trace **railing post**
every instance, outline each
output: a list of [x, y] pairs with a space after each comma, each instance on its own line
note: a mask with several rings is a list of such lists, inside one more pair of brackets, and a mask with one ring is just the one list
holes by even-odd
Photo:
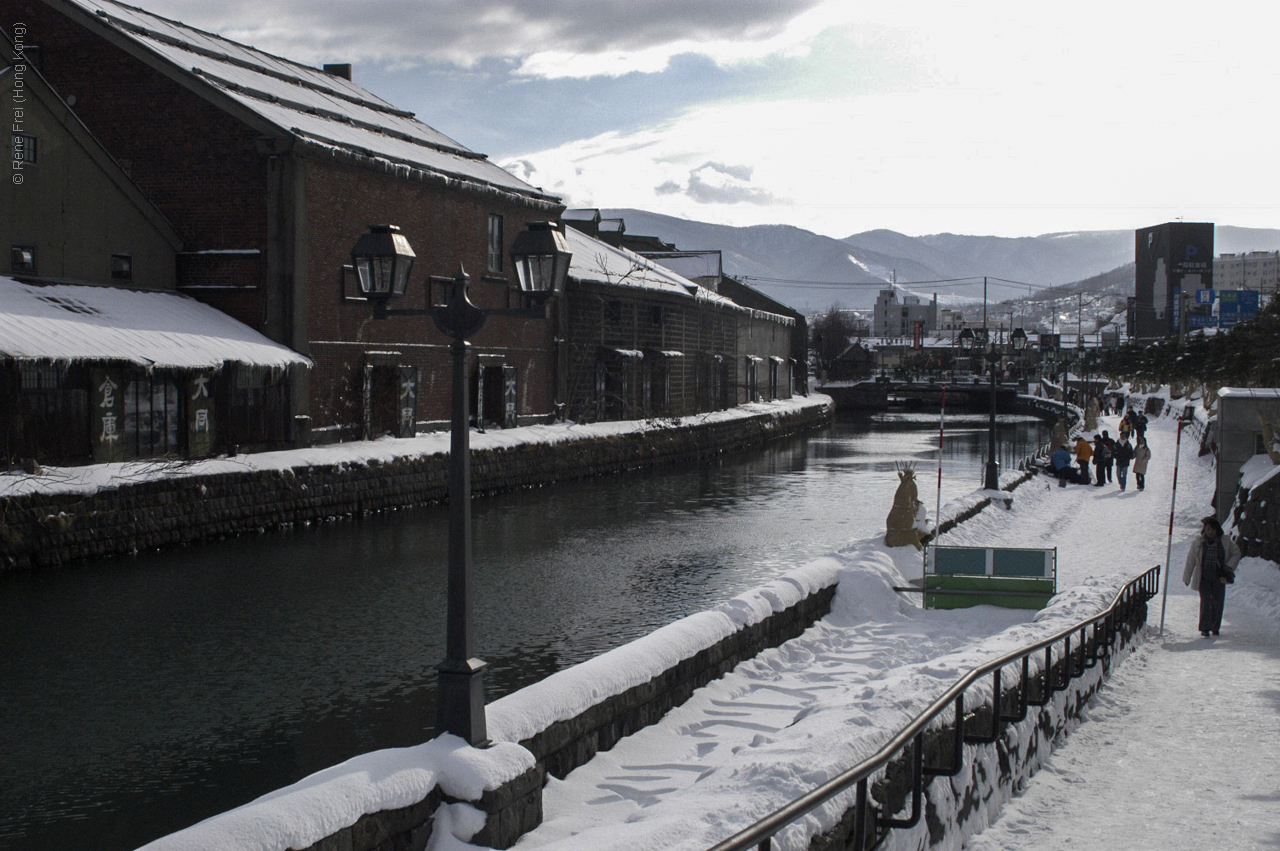
[[877, 817], [877, 825], [892, 828], [910, 828], [915, 826], [919, 821], [922, 809], [923, 787], [923, 775], [925, 771], [923, 764], [923, 731], [913, 738], [913, 753], [911, 758], [912, 768], [912, 779], [911, 812], [907, 819], [898, 819]]

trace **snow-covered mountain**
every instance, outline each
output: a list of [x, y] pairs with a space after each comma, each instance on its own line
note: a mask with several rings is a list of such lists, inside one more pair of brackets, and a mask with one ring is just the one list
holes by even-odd
[[[739, 277], [781, 301], [806, 312], [823, 311], [836, 304], [848, 308], [872, 307], [878, 291], [891, 281], [928, 299], [936, 293], [941, 304], [983, 299], [983, 275], [988, 278], [988, 297], [991, 303], [1033, 297], [1044, 288], [1072, 284], [1115, 271], [1134, 261], [1134, 232], [1130, 230], [1087, 231], [1018, 238], [941, 234], [913, 237], [888, 230], [874, 230], [837, 239], [787, 225], [736, 227], [688, 220], [635, 209], [602, 209], [604, 217], [625, 219], [627, 234], [653, 236], [684, 250], [720, 249], [726, 273]], [[1280, 229], [1253, 229], [1219, 225], [1216, 229], [1216, 253], [1280, 249]], [[1132, 270], [1128, 270], [1129, 295], [1132, 290]]]

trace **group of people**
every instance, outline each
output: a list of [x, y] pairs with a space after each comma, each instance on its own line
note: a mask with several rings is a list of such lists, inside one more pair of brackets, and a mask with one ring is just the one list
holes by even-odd
[[[1132, 465], [1137, 490], [1143, 490], [1151, 453], [1145, 437], [1147, 417], [1131, 408], [1121, 420], [1119, 441], [1113, 440], [1106, 430], [1094, 435], [1092, 443], [1081, 436], [1076, 440], [1074, 458], [1065, 444], [1058, 446], [1051, 457], [1054, 474], [1063, 482], [1091, 483], [1090, 463], [1093, 467], [1092, 485], [1101, 486], [1115, 479], [1122, 491], [1126, 489], [1128, 472]], [[1183, 581], [1200, 596], [1199, 631], [1204, 638], [1220, 634], [1227, 585], [1234, 583], [1236, 570], [1241, 558], [1241, 551], [1214, 516], [1203, 518], [1201, 532], [1193, 541], [1186, 558]], [[1133, 434], [1135, 443], [1129, 442]]]
[[[1052, 472], [1064, 483], [1072, 482], [1102, 486], [1113, 481], [1117, 482], [1121, 491], [1127, 490], [1129, 470], [1132, 465], [1137, 490], [1144, 490], [1148, 465], [1151, 458], [1151, 452], [1146, 440], [1144, 427], [1142, 435], [1137, 437], [1136, 444], [1130, 442], [1129, 433], [1123, 430], [1119, 440], [1113, 439], [1106, 429], [1093, 436], [1092, 444], [1083, 436], [1078, 437], [1074, 449], [1074, 456], [1065, 444], [1058, 447], [1051, 455]], [[1089, 474], [1092, 463], [1093, 475]]]

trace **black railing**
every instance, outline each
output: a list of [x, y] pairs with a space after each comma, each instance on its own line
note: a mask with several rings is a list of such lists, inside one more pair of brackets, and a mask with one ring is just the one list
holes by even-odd
[[[1112, 656], [1146, 620], [1146, 602], [1159, 593], [1159, 564], [1124, 586], [1109, 609], [1039, 642], [1014, 651], [972, 670], [944, 693], [874, 755], [733, 836], [713, 846], [709, 851], [770, 851], [773, 837], [841, 793], [855, 787], [852, 833], [844, 846], [853, 851], [872, 851], [895, 829], [914, 827], [923, 813], [924, 776], [955, 775], [963, 768], [963, 744], [994, 743], [1002, 736], [1004, 725], [1025, 720], [1030, 706], [1047, 706], [1054, 693], [1068, 689], [1072, 680], [1101, 662], [1108, 665]], [[900, 765], [904, 756], [910, 765], [909, 816], [900, 819], [879, 811], [868, 792], [872, 777], [892, 764]], [[992, 678], [989, 721], [972, 714], [966, 724], [965, 693], [988, 676]], [[946, 740], [945, 765], [926, 765], [926, 734], [936, 733]], [[1014, 692], [1006, 697], [1001, 686], [1003, 671], [1012, 664], [1020, 667], [1020, 680]], [[1031, 671], [1031, 659], [1043, 650], [1045, 663], [1037, 673]], [[954, 718], [939, 726], [933, 723], [951, 708]], [[1056, 663], [1053, 651], [1060, 646]], [[950, 734], [941, 729], [949, 724]]]

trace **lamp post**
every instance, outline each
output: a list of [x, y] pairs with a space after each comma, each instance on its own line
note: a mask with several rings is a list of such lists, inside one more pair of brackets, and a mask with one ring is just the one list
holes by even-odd
[[452, 376], [446, 643], [446, 657], [438, 667], [436, 733], [454, 733], [476, 747], [487, 743], [483, 677], [485, 662], [473, 657], [471, 574], [471, 482], [469, 432], [470, 385], [468, 375], [469, 338], [481, 331], [488, 317], [547, 318], [547, 299], [562, 292], [571, 257], [563, 235], [552, 222], [531, 223], [515, 240], [511, 252], [525, 304], [517, 308], [480, 309], [469, 300], [469, 277], [461, 266], [454, 277], [428, 279], [428, 302], [433, 284], [442, 287], [444, 302], [424, 308], [390, 309], [387, 301], [403, 294], [415, 257], [406, 239], [395, 226], [373, 225], [352, 250], [352, 260], [362, 294], [373, 304], [375, 318], [429, 315], [440, 330], [451, 339]]
[[[990, 404], [988, 438], [987, 461], [984, 473], [984, 490], [999, 490], [999, 463], [996, 458], [997, 377], [999, 363], [1002, 347], [988, 339], [987, 329], [983, 328], [980, 336], [969, 329], [963, 330], [960, 336], [961, 347], [970, 350], [977, 350], [980, 344], [987, 360], [990, 373]], [[1020, 328], [1015, 330], [1010, 334], [1009, 347], [1012, 351], [1019, 352], [1025, 348], [1027, 341], [1026, 333]]]

